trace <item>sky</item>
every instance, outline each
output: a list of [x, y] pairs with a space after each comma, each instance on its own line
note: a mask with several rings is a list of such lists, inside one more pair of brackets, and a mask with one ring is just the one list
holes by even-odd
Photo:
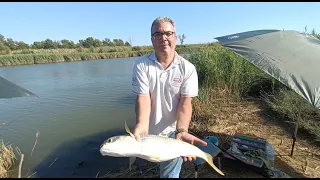
[[150, 32], [150, 27], [154, 19], [160, 16], [168, 16], [174, 20], [177, 34], [185, 34], [185, 44], [192, 44], [213, 42], [215, 37], [223, 36], [246, 31], [262, 29], [295, 30], [300, 31], [304, 31], [306, 25], [309, 32], [314, 28], [317, 32], [320, 31], [320, 25], [319, 21], [320, 13], [320, 2], [314, 2], [297, 3], [291, 2], [286, 3], [274, 2], [174, 2], [24, 2], [0, 2], [0, 34], [8, 38], [30, 44], [36, 41], [42, 41], [48, 38], [52, 40], [60, 40], [65, 39], [72, 40], [76, 43], [81, 39], [92, 37], [102, 40], [106, 38], [114, 39], [119, 38], [125, 41], [131, 40], [132, 45], [151, 45]]

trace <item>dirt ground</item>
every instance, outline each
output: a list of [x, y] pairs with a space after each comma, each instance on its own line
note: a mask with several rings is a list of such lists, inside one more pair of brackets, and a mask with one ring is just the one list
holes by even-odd
[[[285, 173], [294, 178], [304, 177], [309, 178], [313, 178], [320, 177], [320, 147], [316, 145], [302, 133], [298, 133], [298, 138], [295, 145], [294, 154], [291, 158], [292, 134], [294, 127], [287, 123], [281, 123], [274, 121], [272, 117], [263, 109], [263, 103], [257, 99], [250, 99], [250, 100], [239, 102], [229, 102], [225, 101], [221, 102], [217, 101], [212, 103], [215, 109], [214, 116], [206, 122], [196, 121], [191, 126], [200, 136], [215, 135], [219, 137], [219, 146], [222, 150], [226, 150], [232, 136], [236, 133], [251, 134], [265, 139], [274, 147], [276, 152], [275, 163], [275, 167]], [[102, 178], [119, 177], [139, 177], [143, 178], [150, 177], [158, 177], [159, 171], [157, 164], [146, 162], [136, 164], [130, 172], [127, 167], [125, 167], [115, 172], [111, 172], [105, 175], [101, 176]], [[264, 177], [255, 169], [246, 166], [239, 162], [221, 157], [221, 169], [225, 174], [225, 178], [239, 178], [244, 177], [251, 178], [258, 177], [262, 178]], [[202, 164], [198, 170], [198, 178], [216, 178], [221, 176], [206, 164]], [[189, 162], [182, 165], [181, 178], [191, 178], [195, 176], [195, 166]], [[217, 158], [215, 158], [214, 162], [218, 168]]]

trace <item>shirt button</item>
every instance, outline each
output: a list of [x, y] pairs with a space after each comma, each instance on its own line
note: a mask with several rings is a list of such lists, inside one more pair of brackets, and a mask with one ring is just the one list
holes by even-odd
[[166, 72], [162, 72], [160, 75], [160, 78], [166, 78], [167, 73]]

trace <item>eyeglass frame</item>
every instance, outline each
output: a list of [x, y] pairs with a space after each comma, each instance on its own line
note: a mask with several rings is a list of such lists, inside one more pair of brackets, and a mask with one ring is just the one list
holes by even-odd
[[[170, 31], [167, 31], [163, 32], [156, 32], [151, 35], [152, 37], [152, 39], [159, 40], [163, 37], [164, 34], [166, 38], [167, 39], [171, 39], [175, 33], [176, 32]], [[165, 33], [173, 33], [169, 35], [168, 35]], [[158, 38], [154, 35], [159, 35], [159, 37]]]

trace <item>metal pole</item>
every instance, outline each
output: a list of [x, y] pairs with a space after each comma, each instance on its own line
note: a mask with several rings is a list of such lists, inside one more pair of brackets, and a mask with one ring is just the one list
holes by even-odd
[[195, 178], [198, 178], [198, 165], [195, 165]]
[[298, 129], [298, 121], [296, 121], [295, 126], [295, 130], [293, 136], [293, 142], [291, 151], [291, 155], [289, 156], [293, 156], [293, 153], [296, 140]]

